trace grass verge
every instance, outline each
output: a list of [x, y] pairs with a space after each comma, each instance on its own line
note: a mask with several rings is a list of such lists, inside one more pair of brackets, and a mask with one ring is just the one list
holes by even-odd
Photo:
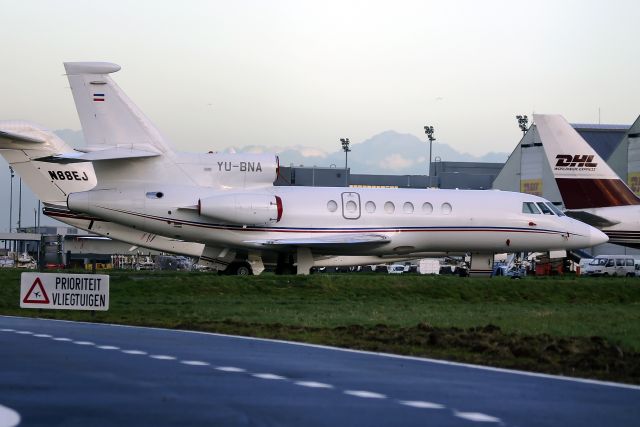
[[19, 309], [19, 270], [0, 270], [0, 314], [189, 329], [301, 341], [360, 349], [430, 357], [557, 374], [587, 377], [640, 384], [640, 278], [529, 278], [522, 280], [400, 275], [340, 275], [229, 277], [198, 273], [136, 272], [111, 272], [111, 309], [107, 312], [85, 312]]

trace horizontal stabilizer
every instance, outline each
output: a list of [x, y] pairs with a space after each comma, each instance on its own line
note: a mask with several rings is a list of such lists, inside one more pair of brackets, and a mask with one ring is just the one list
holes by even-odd
[[612, 221], [608, 219], [601, 216], [597, 215], [584, 211], [573, 211], [570, 210], [563, 212], [568, 216], [597, 228], [601, 229], [604, 227], [608, 227], [621, 223], [618, 221]]
[[341, 245], [379, 245], [389, 243], [388, 237], [384, 235], [372, 234], [344, 234], [342, 235], [335, 235], [323, 237], [298, 238], [288, 239], [281, 239], [259, 240], [246, 241], [245, 243], [255, 243], [267, 246], [287, 246], [317, 248], [330, 248]]
[[29, 146], [28, 148], [36, 148], [33, 144], [42, 144], [46, 141], [39, 139], [30, 137], [7, 131], [0, 131], [0, 149], [19, 149], [24, 148], [16, 144], [23, 143]]
[[65, 164], [72, 163], [89, 162], [110, 160], [114, 160], [155, 157], [160, 155], [160, 153], [153, 151], [116, 147], [96, 151], [69, 153], [44, 157], [36, 159], [36, 160], [44, 162]]

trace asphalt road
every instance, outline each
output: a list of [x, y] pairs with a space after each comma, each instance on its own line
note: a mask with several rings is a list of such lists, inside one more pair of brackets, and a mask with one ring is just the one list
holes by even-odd
[[0, 427], [19, 426], [185, 425], [316, 426], [466, 426], [480, 424], [515, 426], [640, 426], [640, 387], [540, 375], [428, 360], [266, 340], [193, 332], [0, 316]]

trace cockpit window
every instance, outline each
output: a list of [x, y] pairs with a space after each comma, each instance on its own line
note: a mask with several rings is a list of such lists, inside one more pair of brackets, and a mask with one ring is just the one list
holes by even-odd
[[523, 213], [534, 214], [540, 214], [540, 210], [536, 207], [535, 203], [531, 202], [523, 202], [522, 211]]
[[547, 206], [559, 217], [566, 216], [561, 210], [552, 203], [550, 202], [546, 202]]
[[544, 215], [553, 215], [553, 213], [545, 203], [541, 202], [537, 202], [537, 204], [540, 208]]

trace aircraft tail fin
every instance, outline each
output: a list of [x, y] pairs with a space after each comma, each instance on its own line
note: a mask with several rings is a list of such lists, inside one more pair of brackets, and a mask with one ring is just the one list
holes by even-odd
[[81, 191], [88, 191], [96, 185], [97, 181], [93, 165], [86, 162], [67, 165], [38, 162], [38, 158], [74, 153], [73, 149], [53, 133], [35, 124], [23, 121], [0, 121], [0, 153], [15, 171], [38, 197], [42, 202], [56, 204], [65, 204], [67, 195], [72, 192]]
[[640, 204], [640, 200], [629, 188], [625, 183], [561, 115], [550, 115], [534, 114], [534, 122], [552, 171], [566, 208], [571, 209], [579, 209]]
[[150, 146], [161, 153], [171, 152], [172, 148], [165, 138], [144, 114], [111, 78], [109, 74], [119, 71], [121, 67], [113, 63], [98, 62], [66, 62], [64, 64], [87, 145], [93, 149], [121, 148], [136, 149], [142, 146], [144, 151], [149, 151]]

